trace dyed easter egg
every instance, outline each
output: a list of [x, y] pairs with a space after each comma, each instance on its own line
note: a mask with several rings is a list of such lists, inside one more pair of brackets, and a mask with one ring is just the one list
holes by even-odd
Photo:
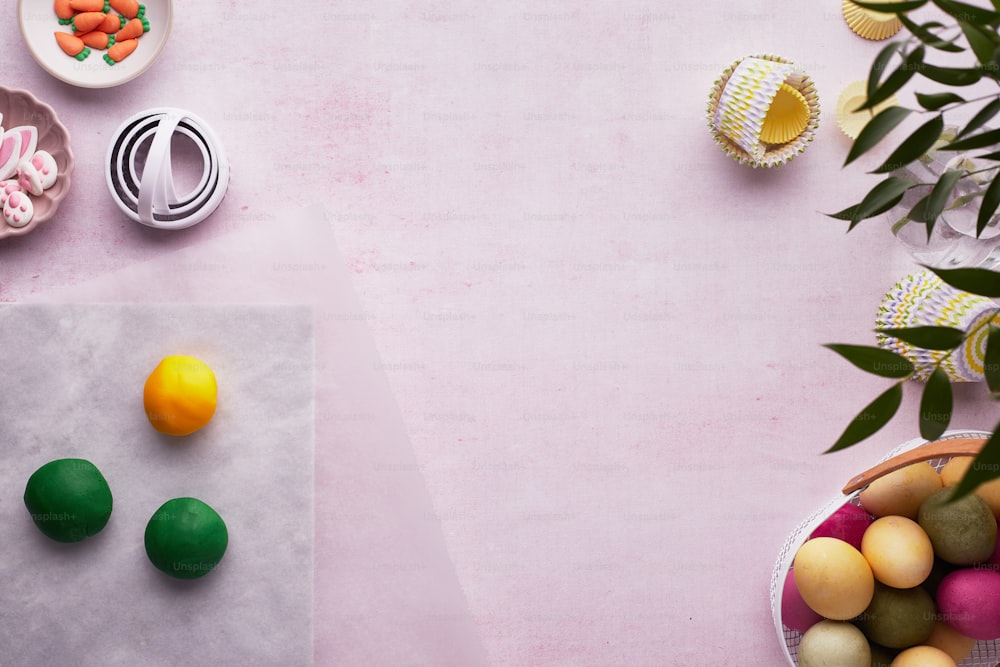
[[931, 634], [935, 621], [936, 612], [933, 599], [923, 588], [897, 589], [876, 582], [872, 600], [859, 619], [861, 629], [870, 640], [888, 648], [901, 649], [923, 644]]
[[809, 538], [824, 537], [833, 537], [847, 542], [856, 548], [860, 550], [862, 537], [867, 529], [872, 523], [873, 519], [869, 513], [861, 507], [852, 503], [846, 503], [818, 526], [811, 534]]
[[947, 575], [938, 587], [937, 602], [941, 618], [963, 635], [978, 640], [990, 640], [1000, 638], [1000, 574], [991, 570], [964, 568]]
[[803, 633], [824, 618], [811, 609], [802, 598], [795, 583], [793, 572], [790, 570], [787, 574], [782, 593], [781, 609], [782, 621], [787, 627]]
[[842, 667], [870, 667], [871, 653], [868, 642], [861, 631], [849, 622], [824, 620], [811, 627], [802, 637], [798, 649], [798, 667], [825, 667], [831, 665]]
[[935, 622], [935, 626], [925, 644], [940, 649], [949, 655], [953, 661], [957, 663], [962, 661], [972, 653], [976, 640], [962, 634], [947, 623], [939, 620]]
[[828, 619], [839, 620], [851, 619], [865, 610], [872, 598], [874, 587], [874, 579], [871, 568], [860, 551], [840, 539], [820, 537], [805, 542], [799, 549], [793, 562], [793, 573], [799, 593], [810, 608]]
[[903, 651], [891, 662], [891, 667], [957, 667], [956, 662], [946, 653], [937, 648], [929, 646], [917, 646]]
[[934, 565], [934, 552], [932, 544], [924, 530], [915, 522], [905, 517], [892, 515], [881, 518], [873, 523], [864, 534], [860, 550], [869, 564], [876, 579], [884, 584], [897, 588], [909, 588], [920, 585], [929, 575]]
[[951, 502], [953, 487], [946, 487], [935, 492], [928, 497], [920, 508], [918, 521], [932, 542], [935, 554], [943, 560], [958, 565], [969, 565], [986, 561], [995, 551], [997, 539], [997, 522], [985, 501], [972, 493]]
[[935, 468], [926, 462], [920, 462], [897, 470], [873, 481], [870, 485], [860, 492], [861, 505], [876, 517], [895, 515], [916, 519], [921, 505], [928, 496], [942, 487], [941, 479]]

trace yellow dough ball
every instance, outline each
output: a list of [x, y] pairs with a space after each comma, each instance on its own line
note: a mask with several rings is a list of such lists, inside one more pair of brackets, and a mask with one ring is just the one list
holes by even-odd
[[189, 435], [205, 426], [212, 418], [216, 409], [217, 385], [214, 373], [204, 362], [191, 356], [177, 355], [164, 358], [148, 377], [144, 389], [144, 406], [147, 417], [154, 428], [161, 433], [177, 436]]

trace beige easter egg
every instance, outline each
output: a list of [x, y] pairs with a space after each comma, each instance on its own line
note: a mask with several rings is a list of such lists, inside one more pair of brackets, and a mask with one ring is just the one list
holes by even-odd
[[811, 627], [802, 637], [798, 649], [798, 667], [827, 667], [833, 665], [840, 667], [870, 667], [871, 659], [871, 651], [868, 641], [860, 630], [849, 622], [824, 620]]
[[920, 506], [927, 497], [942, 487], [941, 476], [928, 462], [920, 462], [895, 471], [874, 481], [860, 492], [861, 505], [869, 512], [877, 517], [897, 515], [916, 520]]

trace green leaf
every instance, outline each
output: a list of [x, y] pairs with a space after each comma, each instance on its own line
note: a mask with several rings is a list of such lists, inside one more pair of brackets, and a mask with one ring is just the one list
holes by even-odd
[[933, 0], [934, 4], [951, 16], [962, 21], [970, 21], [979, 24], [988, 24], [1000, 20], [1000, 16], [997, 12], [961, 2], [953, 0]]
[[996, 151], [998, 152], [993, 152], [978, 156], [974, 159], [988, 160], [993, 161], [1000, 161], [1000, 151]]
[[980, 63], [989, 63], [992, 59], [996, 44], [982, 29], [963, 20], [959, 20], [958, 23], [970, 46]]
[[922, 125], [900, 144], [898, 148], [887, 158], [885, 162], [873, 171], [873, 173], [884, 173], [894, 171], [917, 159], [929, 150], [939, 140], [944, 128], [944, 121], [943, 116], [939, 114]]
[[837, 213], [827, 215], [836, 219], [851, 221], [848, 231], [852, 229], [862, 220], [873, 217], [887, 211], [898, 204], [907, 190], [917, 184], [913, 181], [893, 176], [877, 184], [865, 197], [859, 204], [847, 208]]
[[947, 93], [928, 94], [916, 93], [916, 97], [919, 104], [925, 109], [929, 111], [935, 111], [949, 104], [956, 103], [965, 103], [965, 99], [954, 93]]
[[892, 57], [896, 53], [906, 44], [902, 41], [891, 42], [880, 50], [872, 64], [867, 82], [866, 93], [866, 97], [872, 96], [878, 88], [878, 84]]
[[956, 53], [965, 51], [965, 49], [959, 45], [953, 40], [945, 40], [939, 37], [930, 30], [945, 27], [941, 22], [930, 22], [919, 25], [910, 20], [904, 13], [896, 16], [910, 32], [926, 45], [941, 51]]
[[868, 405], [855, 417], [835, 443], [826, 453], [840, 450], [853, 445], [872, 435], [890, 421], [897, 411], [902, 400], [902, 381], [895, 384], [880, 395]]
[[883, 377], [895, 379], [908, 378], [915, 370], [913, 365], [908, 359], [894, 352], [873, 346], [869, 346], [838, 344], [828, 344], [824, 346], [840, 355], [861, 370]]
[[946, 372], [939, 367], [934, 370], [925, 386], [920, 405], [919, 423], [921, 437], [927, 440], [937, 440], [944, 432], [950, 423], [953, 404], [953, 398], [951, 384]]
[[984, 371], [985, 377], [989, 390], [995, 395], [1000, 393], [1000, 327], [990, 323], [986, 349], [984, 357]]
[[872, 108], [889, 98], [904, 86], [923, 65], [923, 58], [926, 51], [922, 45], [906, 56], [904, 61], [874, 92], [869, 94], [866, 101], [855, 111], [860, 111]]
[[964, 330], [942, 326], [918, 326], [914, 327], [877, 329], [876, 331], [887, 336], [900, 339], [917, 347], [929, 350], [950, 350], [961, 346], [964, 340], [965, 334]]
[[940, 269], [924, 265], [924, 267], [936, 274], [946, 283], [956, 289], [991, 298], [1000, 298], [1000, 273], [985, 269], [975, 268]]
[[981, 109], [975, 115], [963, 129], [959, 132], [958, 137], [963, 137], [979, 129], [1000, 112], [1000, 96], [990, 102]]
[[926, 5], [928, 0], [919, 0], [879, 3], [868, 2], [864, 0], [853, 0], [853, 3], [863, 8], [883, 13], [898, 13], [911, 11]]
[[869, 120], [853, 143], [845, 162], [844, 167], [849, 164], [876, 145], [908, 116], [913, 110], [897, 106], [892, 106], [883, 110]]
[[924, 214], [927, 227], [928, 241], [936, 221], [943, 211], [956, 184], [964, 175], [964, 170], [947, 169], [939, 179], [930, 193]]
[[1000, 476], [1000, 428], [1000, 424], [991, 436], [975, 459], [970, 465], [962, 479], [956, 486], [950, 500], [956, 500], [974, 491], [980, 484]]
[[1000, 141], [1000, 129], [995, 129], [984, 132], [963, 138], [941, 146], [939, 150], [959, 151], [992, 146]]
[[993, 178], [990, 184], [985, 191], [979, 210], [977, 220], [977, 231], [976, 236], [978, 238], [989, 223], [1000, 204], [1000, 171]]
[[927, 223], [927, 206], [930, 199], [930, 194], [920, 198], [907, 214], [907, 218], [915, 222], [923, 223]]
[[919, 66], [919, 73], [926, 78], [939, 83], [950, 86], [966, 86], [973, 85], [979, 81], [982, 76], [980, 72], [975, 69], [951, 68], [939, 67], [924, 63]]

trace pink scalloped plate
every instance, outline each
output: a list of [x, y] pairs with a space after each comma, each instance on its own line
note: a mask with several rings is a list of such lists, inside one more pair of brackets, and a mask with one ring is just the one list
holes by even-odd
[[35, 126], [37, 130], [37, 149], [49, 152], [55, 160], [59, 174], [55, 184], [39, 196], [30, 196], [34, 209], [34, 216], [28, 224], [19, 228], [11, 227], [0, 220], [0, 239], [27, 234], [36, 227], [54, 216], [62, 199], [68, 194], [71, 184], [74, 162], [68, 130], [62, 124], [51, 107], [39, 101], [27, 91], [10, 89], [0, 86], [0, 125], [8, 129], [25, 125]]

